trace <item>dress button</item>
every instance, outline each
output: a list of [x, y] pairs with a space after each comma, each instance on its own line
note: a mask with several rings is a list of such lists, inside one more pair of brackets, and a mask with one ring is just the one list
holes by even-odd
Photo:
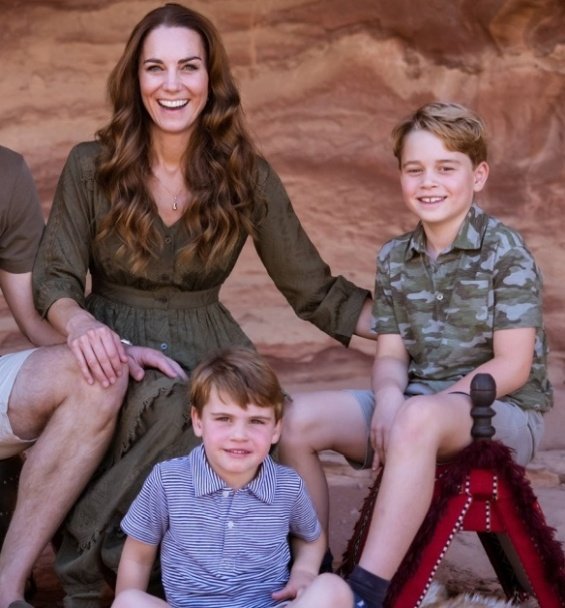
[[442, 293], [438, 293], [436, 294], [436, 298], [438, 301], [442, 301], [444, 297]]
[[168, 349], [168, 344], [164, 342], [160, 344], [160, 349], [163, 350], [163, 351]]

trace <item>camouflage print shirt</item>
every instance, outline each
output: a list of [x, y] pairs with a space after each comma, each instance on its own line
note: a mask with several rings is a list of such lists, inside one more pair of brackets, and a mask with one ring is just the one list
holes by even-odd
[[378, 255], [374, 313], [376, 331], [381, 334], [400, 334], [410, 357], [408, 382], [421, 384], [435, 392], [443, 390], [493, 357], [493, 334], [497, 330], [534, 326], [537, 330], [533, 365], [527, 384], [503, 398], [524, 408], [545, 411], [552, 406], [552, 391], [546, 373], [547, 348], [542, 319], [541, 274], [523, 240], [519, 234], [473, 205], [451, 247], [433, 261], [426, 253], [426, 237], [421, 223], [414, 231], [393, 239], [385, 244]]

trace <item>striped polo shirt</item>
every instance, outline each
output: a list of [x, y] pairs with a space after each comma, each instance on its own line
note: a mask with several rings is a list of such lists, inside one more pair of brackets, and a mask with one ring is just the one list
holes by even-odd
[[288, 580], [290, 552], [288, 541], [289, 533], [310, 542], [318, 539], [321, 529], [315, 511], [301, 479], [295, 471], [276, 463], [268, 456], [257, 475], [247, 486], [235, 491], [229, 488], [210, 466], [201, 444], [187, 456], [156, 464], [122, 522], [122, 527], [126, 534], [144, 543], [161, 546], [162, 577], [167, 601], [173, 608], [271, 608], [277, 604], [271, 597], [271, 593], [282, 588]]

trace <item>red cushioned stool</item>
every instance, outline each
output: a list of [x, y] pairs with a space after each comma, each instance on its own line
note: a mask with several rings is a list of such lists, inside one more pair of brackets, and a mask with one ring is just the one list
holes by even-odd
[[[495, 411], [490, 407], [496, 395], [493, 377], [487, 374], [478, 374], [473, 379], [471, 390], [474, 441], [451, 462], [437, 467], [433, 501], [427, 515], [398, 571], [392, 580], [385, 604], [389, 608], [417, 608], [421, 604], [440, 563], [456, 533], [460, 531], [473, 531], [477, 533], [505, 593], [508, 599], [523, 600], [534, 595], [541, 608], [565, 608], [565, 558], [561, 544], [554, 537], [555, 531], [547, 525], [543, 513], [521, 466], [513, 461], [510, 450], [500, 442], [491, 439], [495, 432], [490, 422]], [[380, 482], [380, 475], [373, 485], [365, 501], [352, 537], [344, 554], [340, 574], [347, 575], [358, 561], [366, 538]]]

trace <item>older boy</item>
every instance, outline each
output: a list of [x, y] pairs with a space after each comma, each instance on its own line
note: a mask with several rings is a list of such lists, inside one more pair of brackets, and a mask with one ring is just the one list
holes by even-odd
[[[223, 351], [200, 364], [194, 372], [191, 383], [192, 422], [195, 433], [202, 438], [202, 445], [186, 456], [156, 465], [122, 522], [122, 527], [128, 536], [120, 563], [114, 608], [174, 607], [265, 608], [284, 605], [279, 602], [292, 598], [312, 581], [317, 573], [325, 547], [325, 542], [316, 514], [300, 477], [292, 470], [274, 463], [268, 452], [279, 437], [285, 396], [272, 369], [257, 353], [243, 347]], [[150, 595], [144, 591], [160, 544], [162, 574], [167, 603]], [[294, 560], [289, 576], [289, 533], [292, 537]]]
[[[450, 458], [470, 442], [470, 381], [477, 372], [491, 373], [497, 384], [495, 437], [514, 449], [516, 461], [525, 465], [533, 456], [543, 431], [542, 414], [552, 406], [552, 393], [546, 374], [546, 346], [542, 321], [541, 276], [520, 235], [483, 212], [475, 203], [475, 194], [483, 190], [489, 171], [483, 122], [476, 114], [457, 104], [431, 103], [421, 108], [393, 131], [394, 152], [399, 163], [401, 187], [405, 204], [420, 220], [415, 230], [385, 243], [378, 257], [374, 314], [378, 339], [372, 381], [376, 409], [371, 395], [351, 392], [335, 400], [324, 414], [321, 397], [297, 399], [286, 420], [281, 451], [283, 461], [296, 467], [306, 481], [316, 504], [325, 504], [317, 466], [317, 451], [336, 447], [351, 460], [385, 469], [364, 552], [349, 581], [357, 607], [381, 608], [389, 582], [404, 557], [431, 503], [436, 461]], [[364, 447], [367, 436], [371, 439], [369, 453]]]

